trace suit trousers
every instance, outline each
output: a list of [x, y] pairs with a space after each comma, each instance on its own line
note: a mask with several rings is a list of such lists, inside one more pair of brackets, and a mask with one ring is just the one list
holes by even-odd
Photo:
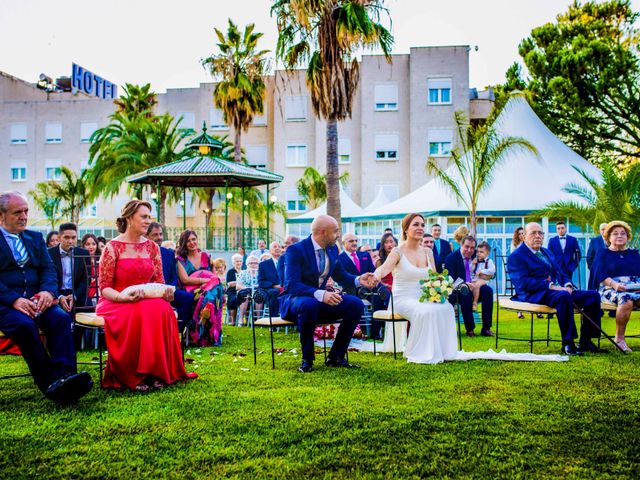
[[[480, 289], [479, 303], [482, 303], [482, 332], [489, 330], [492, 326], [493, 306], [493, 291], [491, 287], [487, 285], [483, 285]], [[473, 301], [473, 296], [470, 292], [468, 295], [460, 295], [455, 293], [449, 297], [450, 302], [455, 306], [456, 299], [456, 295], [459, 295], [459, 303], [467, 333], [475, 329], [475, 324], [472, 305]]]
[[268, 288], [264, 289], [267, 293], [269, 306], [269, 310], [271, 317], [279, 317], [279, 304], [278, 297], [280, 294], [280, 289], [276, 288]]
[[315, 358], [314, 349], [314, 331], [318, 323], [324, 324], [333, 322], [342, 319], [334, 342], [329, 354], [330, 359], [343, 360], [354, 332], [364, 312], [364, 306], [361, 300], [357, 297], [345, 294], [341, 303], [334, 307], [318, 301], [314, 297], [304, 296], [292, 298], [290, 313], [293, 321], [297, 321], [299, 328], [303, 359], [312, 362]]
[[[557, 311], [558, 322], [564, 344], [572, 341], [578, 336], [574, 318], [574, 312], [573, 303], [582, 308], [589, 317], [599, 325], [601, 320], [600, 297], [599, 293], [594, 291], [574, 290], [571, 294], [567, 291], [553, 290], [548, 290], [541, 299], [540, 303], [556, 309]], [[580, 339], [585, 341], [591, 338], [595, 338], [599, 336], [599, 329], [593, 326], [589, 321], [585, 319], [582, 325], [580, 333]]]
[[[10, 307], [0, 306], [0, 329], [12, 340], [18, 345], [36, 384], [43, 393], [53, 381], [68, 373], [75, 373], [77, 368], [75, 351], [71, 331], [71, 317], [58, 306], [51, 307], [34, 319], [23, 313]], [[47, 339], [47, 348], [46, 350], [39, 336], [39, 328], [43, 331]]]

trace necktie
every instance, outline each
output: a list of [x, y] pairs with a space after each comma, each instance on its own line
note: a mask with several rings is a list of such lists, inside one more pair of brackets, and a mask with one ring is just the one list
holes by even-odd
[[14, 257], [19, 266], [23, 267], [29, 259], [28, 253], [25, 246], [18, 234], [10, 234], [9, 236], [12, 240], [13, 243]]
[[547, 266], [551, 266], [550, 262], [549, 261], [546, 256], [541, 252], [543, 251], [538, 250], [535, 254], [538, 258], [542, 260]]
[[440, 239], [436, 239], [434, 242], [434, 244], [436, 251], [436, 252], [439, 257], [440, 251]]
[[471, 277], [470, 264], [470, 260], [466, 258], [465, 259], [465, 281], [467, 282], [471, 282], [472, 278]]
[[319, 274], [320, 272], [319, 281], [319, 285], [323, 285], [322, 284], [324, 280], [324, 275], [326, 267], [326, 253], [324, 249], [320, 249], [318, 250], [319, 260]]
[[352, 252], [351, 255], [355, 265], [358, 272], [359, 274], [361, 270], [361, 268], [359, 259], [357, 256], [356, 252]]

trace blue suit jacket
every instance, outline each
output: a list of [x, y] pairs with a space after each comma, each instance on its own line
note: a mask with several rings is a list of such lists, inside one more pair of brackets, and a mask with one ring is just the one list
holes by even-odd
[[435, 263], [436, 263], [436, 268], [438, 272], [442, 272], [442, 266], [445, 262], [447, 258], [452, 252], [451, 246], [449, 242], [444, 238], [440, 238], [440, 249], [439, 253], [437, 249], [434, 244], [433, 250]]
[[[338, 255], [338, 260], [346, 272], [354, 276], [358, 276], [370, 272], [374, 272], [375, 270], [370, 254], [363, 252], [355, 252], [360, 262], [360, 271], [359, 273], [350, 255], [345, 251], [344, 251]], [[357, 288], [355, 287], [345, 287], [345, 291], [350, 294], [355, 294]]]
[[318, 286], [320, 275], [317, 264], [316, 256], [310, 236], [305, 239], [289, 246], [286, 251], [284, 258], [285, 262], [284, 271], [284, 291], [279, 298], [281, 318], [289, 318], [290, 307], [294, 299], [301, 296], [313, 297], [316, 290], [325, 289], [329, 276], [345, 288], [355, 287], [356, 277], [346, 272], [338, 260], [338, 248], [335, 246], [326, 248], [329, 265], [328, 274], [322, 284]]
[[514, 299], [521, 301], [533, 303], [539, 303], [544, 295], [549, 289], [550, 282], [556, 282], [563, 286], [571, 282], [570, 278], [563, 271], [558, 264], [553, 254], [550, 250], [543, 248], [540, 249], [546, 256], [550, 264], [548, 264], [533, 254], [526, 244], [522, 243], [508, 258], [507, 263], [507, 270], [516, 291]]
[[[463, 258], [459, 248], [452, 253], [449, 254], [444, 261], [445, 267], [448, 271], [449, 275], [455, 280], [459, 278], [465, 281], [466, 279], [466, 275]], [[475, 253], [472, 258], [472, 260], [475, 256]], [[469, 268], [472, 268], [471, 264]]]
[[41, 233], [33, 231], [26, 230], [20, 234], [24, 245], [29, 255], [29, 259], [25, 266], [21, 268], [15, 260], [10, 247], [2, 234], [0, 232], [0, 304], [10, 308], [18, 298], [30, 298], [40, 291], [49, 291], [54, 297], [58, 296], [57, 278], [56, 271], [48, 252]]
[[[281, 285], [278, 272], [275, 264], [272, 259], [268, 259], [259, 263], [258, 272], [258, 283], [259, 287], [267, 289], [267, 288], [271, 288], [275, 285]], [[283, 263], [283, 259], [281, 256], [278, 262], [278, 267], [280, 267], [280, 263]]]
[[597, 252], [601, 249], [607, 248], [607, 247], [601, 235], [596, 236], [598, 237], [593, 237], [590, 241], [588, 248], [586, 261], [590, 270], [594, 261], [597, 255]]
[[554, 255], [559, 265], [567, 276], [571, 277], [574, 271], [577, 269], [581, 255], [580, 247], [576, 238], [566, 234], [566, 242], [564, 251], [561, 249], [560, 240], [558, 236], [554, 237], [549, 240], [548, 248]]
[[174, 250], [164, 247], [160, 247], [162, 263], [163, 273], [165, 284], [175, 286], [177, 289], [179, 286], [179, 281], [177, 273], [177, 264]]
[[[73, 260], [72, 290], [78, 306], [87, 306], [87, 292], [88, 282], [87, 273], [89, 270], [88, 263], [90, 259], [86, 258], [90, 255], [88, 251], [82, 248], [77, 247], [73, 247], [73, 255], [78, 255], [82, 258]], [[63, 284], [62, 273], [62, 263], [59, 246], [48, 248], [49, 254], [56, 270], [57, 276], [58, 288], [60, 291]]]

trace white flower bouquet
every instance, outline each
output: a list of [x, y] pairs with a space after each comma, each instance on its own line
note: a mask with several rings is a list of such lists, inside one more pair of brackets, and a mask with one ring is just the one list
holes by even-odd
[[429, 277], [420, 281], [420, 285], [422, 294], [419, 299], [420, 302], [438, 303], [442, 303], [446, 302], [449, 296], [454, 291], [454, 281], [446, 269], [442, 273], [434, 272], [429, 272]]

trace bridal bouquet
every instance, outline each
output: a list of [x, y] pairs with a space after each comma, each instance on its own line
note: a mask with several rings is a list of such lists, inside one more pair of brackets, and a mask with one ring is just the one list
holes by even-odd
[[422, 294], [419, 299], [420, 302], [439, 303], [444, 303], [448, 298], [454, 289], [454, 281], [449, 275], [446, 269], [441, 273], [430, 271], [429, 273], [429, 277], [420, 281], [420, 285]]

